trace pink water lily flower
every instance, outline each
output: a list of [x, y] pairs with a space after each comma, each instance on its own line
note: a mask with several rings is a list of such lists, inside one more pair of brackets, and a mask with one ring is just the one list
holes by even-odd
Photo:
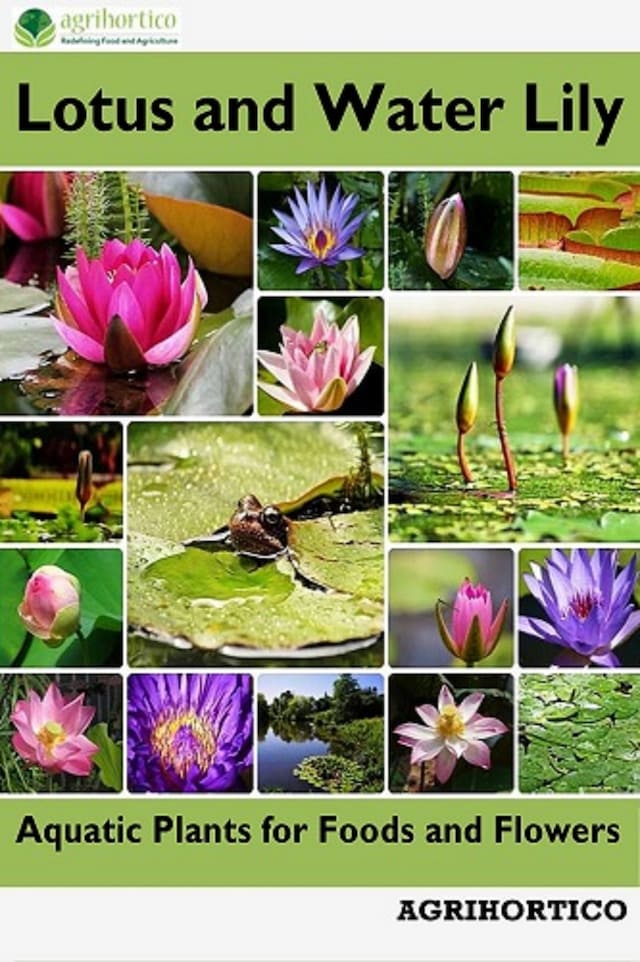
[[443, 602], [437, 602], [435, 610], [438, 626], [443, 643], [453, 655], [471, 665], [491, 654], [496, 646], [503, 629], [509, 601], [503, 600], [494, 617], [491, 592], [482, 584], [473, 585], [467, 577], [458, 590], [453, 605], [451, 627], [447, 628], [442, 610]]
[[34, 242], [61, 236], [64, 230], [64, 224], [69, 175], [62, 172], [27, 171], [14, 173], [9, 184], [8, 202], [0, 204], [0, 221], [14, 234], [23, 241]]
[[262, 350], [258, 351], [259, 362], [280, 381], [280, 386], [260, 381], [259, 385], [264, 392], [285, 405], [288, 410], [300, 412], [329, 412], [338, 410], [363, 380], [373, 360], [376, 349], [373, 345], [360, 352], [359, 322], [356, 315], [350, 316], [341, 329], [335, 321], [330, 321], [321, 308], [315, 314], [310, 336], [284, 325], [280, 329], [282, 341], [279, 353]]
[[443, 784], [449, 780], [460, 757], [470, 764], [488, 770], [491, 765], [490, 748], [484, 743], [486, 739], [505, 733], [508, 729], [506, 725], [497, 718], [479, 715], [478, 709], [484, 698], [484, 694], [477, 692], [469, 695], [457, 706], [449, 688], [443, 684], [439, 694], [437, 708], [426, 703], [415, 709], [425, 725], [406, 723], [394, 728], [400, 744], [412, 748], [411, 764], [415, 765], [430, 760], [435, 760], [435, 774], [437, 781]]
[[57, 272], [58, 288], [54, 325], [65, 343], [83, 358], [98, 364], [106, 364], [112, 371], [121, 372], [168, 364], [185, 354], [192, 342], [207, 296], [198, 274], [190, 259], [185, 279], [181, 283], [181, 271], [177, 257], [166, 244], [159, 251], [137, 239], [127, 244], [115, 239], [106, 242], [99, 257], [90, 260], [81, 248], [77, 249], [76, 265]]
[[26, 700], [17, 701], [9, 718], [18, 731], [12, 736], [12, 744], [17, 753], [29, 764], [37, 765], [49, 773], [67, 772], [74, 775], [87, 776], [92, 769], [93, 757], [98, 751], [98, 747], [83, 734], [93, 718], [96, 709], [84, 705], [84, 693], [72, 699], [66, 699], [55, 683], [51, 683], [42, 699], [34, 689], [28, 691]]

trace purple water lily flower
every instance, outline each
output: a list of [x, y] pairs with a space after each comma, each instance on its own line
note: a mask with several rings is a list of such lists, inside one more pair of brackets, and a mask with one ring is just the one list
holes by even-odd
[[147, 674], [130, 677], [128, 695], [128, 769], [129, 789], [133, 792], [218, 792], [247, 790], [240, 776], [252, 765], [252, 733], [253, 725], [251, 679], [249, 675], [235, 674], [202, 675], [180, 674]]
[[291, 215], [277, 210], [273, 211], [281, 225], [270, 228], [285, 243], [269, 245], [276, 251], [301, 258], [295, 273], [300, 274], [319, 266], [334, 267], [342, 261], [359, 258], [364, 253], [363, 249], [351, 246], [349, 242], [362, 223], [367, 212], [353, 214], [359, 201], [359, 194], [344, 195], [338, 183], [329, 201], [325, 180], [321, 179], [317, 194], [312, 182], [307, 182], [306, 199], [298, 187], [294, 187], [295, 199], [287, 197]]
[[568, 554], [560, 549], [553, 549], [544, 565], [531, 564], [532, 574], [523, 575], [529, 590], [544, 610], [546, 618], [519, 617], [519, 630], [562, 648], [552, 664], [562, 667], [583, 666], [590, 664], [606, 667], [617, 667], [621, 663], [612, 650], [631, 636], [640, 625], [640, 612], [632, 601], [636, 579], [636, 555], [618, 572], [618, 551], [614, 549], [596, 549], [590, 554], [586, 549], [574, 549]]

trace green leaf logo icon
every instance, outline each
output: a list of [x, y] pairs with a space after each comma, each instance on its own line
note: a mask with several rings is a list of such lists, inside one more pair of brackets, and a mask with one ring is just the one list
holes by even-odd
[[37, 8], [32, 8], [23, 12], [15, 24], [14, 31], [14, 36], [17, 42], [25, 47], [38, 48], [46, 46], [52, 42], [55, 36], [55, 25], [47, 12]]

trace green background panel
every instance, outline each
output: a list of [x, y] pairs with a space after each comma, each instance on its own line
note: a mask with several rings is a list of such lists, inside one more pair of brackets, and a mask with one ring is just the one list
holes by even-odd
[[[638, 804], [632, 801], [505, 800], [374, 800], [287, 800], [259, 799], [80, 800], [6, 799], [0, 804], [0, 886], [44, 885], [233, 886], [572, 886], [629, 886], [638, 884]], [[50, 844], [14, 843], [24, 815], [34, 815], [42, 831], [46, 822], [99, 823], [122, 816], [127, 823], [142, 823], [143, 844], [69, 844], [58, 854]], [[620, 842], [577, 843], [495, 844], [493, 827], [496, 814], [519, 814], [525, 823], [618, 823]], [[153, 818], [158, 815], [179, 816], [192, 823], [248, 823], [253, 837], [249, 843], [178, 844], [167, 834], [161, 844], [153, 844]], [[394, 815], [415, 827], [417, 840], [409, 844], [362, 843], [346, 844], [335, 839], [321, 845], [316, 834], [320, 815], [337, 815], [339, 823], [382, 825]], [[435, 844], [422, 841], [425, 822], [470, 822], [479, 815], [484, 829], [481, 844]], [[279, 822], [309, 824], [299, 844], [262, 843], [261, 820], [270, 813]]]
[[[44, 145], [49, 165], [189, 166], [258, 165], [314, 166], [334, 165], [492, 166], [517, 165], [627, 165], [637, 162], [637, 125], [640, 91], [629, 79], [636, 76], [640, 54], [532, 53], [157, 53], [143, 59], [137, 53], [29, 52], [2, 54], [0, 135], [4, 167], [41, 164]], [[18, 132], [18, 83], [30, 83], [32, 119], [50, 119], [55, 102], [66, 96], [88, 101], [100, 86], [107, 97], [127, 97], [131, 114], [135, 97], [173, 99], [174, 129], [163, 132], [99, 132], [88, 126], [76, 132]], [[385, 106], [389, 98], [406, 97], [417, 103], [431, 87], [444, 101], [463, 96], [477, 103], [480, 97], [504, 97], [505, 109], [494, 113], [491, 131], [389, 131]], [[260, 103], [282, 94], [284, 83], [294, 84], [294, 132], [198, 132], [192, 127], [197, 97], [253, 97]], [[376, 81], [386, 84], [379, 111], [366, 133], [350, 117], [336, 133], [330, 131], [314, 89], [315, 82], [327, 84], [334, 98], [344, 83], [353, 82], [365, 97]], [[525, 90], [527, 83], [538, 84], [539, 120], [561, 120], [563, 98], [573, 103], [573, 132], [526, 131]], [[624, 96], [624, 105], [606, 146], [595, 146], [601, 124], [594, 102], [596, 96], [608, 102]], [[578, 88], [583, 83], [587, 111], [578, 116]], [[566, 98], [564, 83], [572, 84], [573, 93]], [[578, 130], [580, 119], [588, 130]]]

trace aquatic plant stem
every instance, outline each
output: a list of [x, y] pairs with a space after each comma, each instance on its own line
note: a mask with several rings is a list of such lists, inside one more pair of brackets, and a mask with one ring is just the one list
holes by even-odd
[[515, 465], [509, 444], [504, 416], [503, 399], [503, 377], [496, 376], [495, 385], [495, 414], [498, 434], [500, 442], [505, 468], [507, 474], [508, 486], [510, 492], [515, 492], [517, 488], [517, 482]]
[[461, 472], [466, 483], [468, 484], [473, 482], [473, 478], [466, 456], [464, 449], [464, 433], [459, 431], [457, 439], [457, 456]]
[[566, 464], [569, 459], [569, 454], [570, 450], [569, 445], [569, 433], [563, 433], [561, 437], [562, 437], [562, 454], [563, 460]]

